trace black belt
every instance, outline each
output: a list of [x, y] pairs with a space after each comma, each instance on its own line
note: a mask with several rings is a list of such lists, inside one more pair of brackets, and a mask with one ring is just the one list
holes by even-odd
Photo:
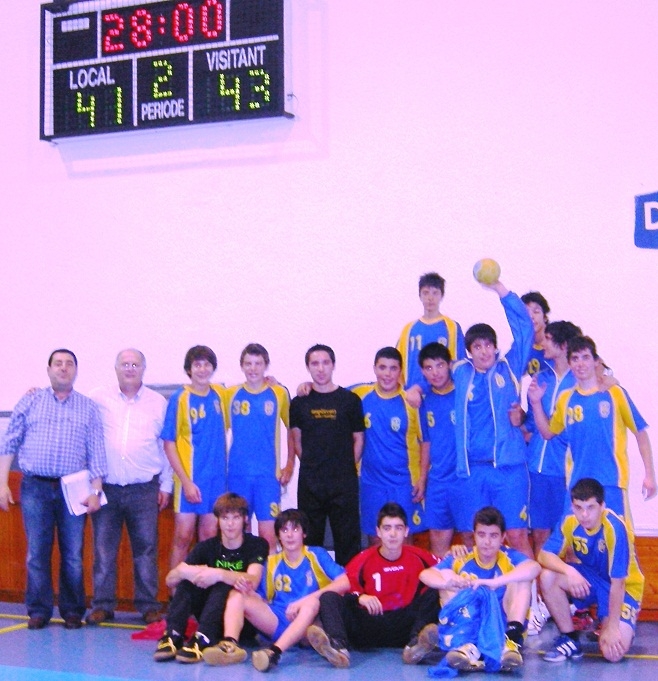
[[51, 477], [35, 475], [29, 474], [25, 474], [32, 478], [43, 482], [55, 483], [59, 484], [61, 479], [60, 477]]

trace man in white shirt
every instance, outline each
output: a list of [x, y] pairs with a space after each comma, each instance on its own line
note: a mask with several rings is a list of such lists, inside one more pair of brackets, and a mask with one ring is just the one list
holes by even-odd
[[142, 384], [146, 363], [144, 355], [136, 349], [125, 349], [118, 354], [115, 366], [119, 386], [95, 389], [90, 396], [101, 409], [108, 463], [108, 474], [103, 487], [109, 501], [94, 517], [94, 592], [91, 611], [86, 620], [88, 624], [98, 624], [113, 619], [116, 602], [117, 557], [124, 523], [131, 543], [134, 568], [134, 604], [147, 624], [161, 619], [160, 606], [157, 600], [158, 580], [157, 561], [158, 513], [168, 505], [173, 487], [172, 470], [166, 458], [160, 437], [166, 406], [165, 398]]

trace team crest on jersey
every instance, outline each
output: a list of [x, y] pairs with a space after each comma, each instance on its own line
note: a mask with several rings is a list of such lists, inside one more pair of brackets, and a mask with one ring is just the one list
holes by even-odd
[[498, 388], [503, 388], [505, 385], [505, 379], [502, 374], [496, 373], [495, 372], [494, 379]]
[[217, 415], [221, 413], [221, 408], [220, 403], [218, 399], [215, 399], [213, 402]]
[[451, 410], [450, 415], [450, 420], [453, 426], [456, 425], [456, 414], [455, 410]]
[[270, 400], [266, 400], [264, 404], [264, 410], [266, 415], [271, 417], [274, 413], [274, 402]]
[[394, 432], [398, 432], [400, 430], [401, 426], [401, 419], [398, 417], [392, 417], [391, 420], [391, 428]]
[[312, 570], [308, 570], [305, 575], [306, 583], [307, 587], [312, 587], [313, 585], [313, 575]]
[[603, 418], [607, 418], [610, 414], [610, 403], [604, 400], [599, 402], [599, 415]]
[[437, 340], [438, 343], [446, 347], [448, 346], [448, 338], [446, 337], [439, 337]]
[[600, 553], [604, 553], [606, 551], [606, 547], [605, 540], [601, 537], [598, 541], [597, 548]]

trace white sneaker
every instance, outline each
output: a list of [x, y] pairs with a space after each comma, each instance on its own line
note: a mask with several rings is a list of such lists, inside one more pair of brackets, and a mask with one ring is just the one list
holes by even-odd
[[549, 617], [548, 611], [542, 600], [538, 598], [536, 603], [531, 605], [528, 618], [527, 635], [530, 636], [534, 636], [539, 634]]
[[446, 657], [447, 662], [450, 667], [462, 671], [479, 671], [484, 669], [484, 662], [481, 658], [480, 652], [474, 644], [468, 643], [447, 652]]

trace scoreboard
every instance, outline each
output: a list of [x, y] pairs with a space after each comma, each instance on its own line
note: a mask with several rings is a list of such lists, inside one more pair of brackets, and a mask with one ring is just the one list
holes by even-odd
[[47, 139], [233, 120], [291, 115], [285, 112], [284, 43], [284, 0], [142, 0], [84, 0], [80, 2], [57, 2], [41, 6], [41, 139]]

